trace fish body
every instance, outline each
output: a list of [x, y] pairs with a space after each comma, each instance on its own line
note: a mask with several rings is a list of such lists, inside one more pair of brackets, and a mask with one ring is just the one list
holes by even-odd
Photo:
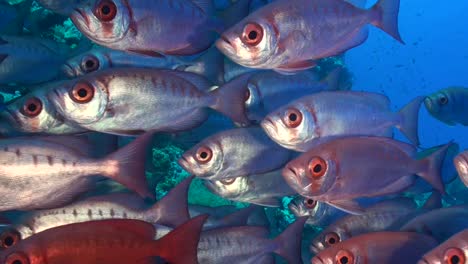
[[152, 197], [147, 188], [143, 165], [146, 145], [152, 137], [148, 134], [142, 136], [130, 144], [103, 159], [97, 160], [89, 157], [83, 149], [88, 143], [70, 137], [62, 138], [48, 137], [34, 138], [36, 137], [4, 139], [0, 140], [0, 148], [1, 152], [0, 159], [0, 191], [1, 195], [0, 202], [0, 211], [13, 210], [41, 209], [61, 206], [69, 202], [78, 195], [90, 189], [96, 181], [95, 175], [101, 175], [114, 180], [137, 192], [144, 197]]
[[345, 263], [362, 264], [369, 263], [390, 264], [394, 263], [407, 264], [412, 264], [417, 262], [422, 255], [436, 246], [437, 242], [429, 236], [414, 233], [402, 232], [376, 232], [365, 234], [355, 237], [324, 250], [310, 260], [312, 264], [322, 264]]
[[277, 207], [281, 206], [281, 199], [282, 197], [296, 194], [296, 192], [287, 185], [281, 175], [281, 171], [277, 170], [263, 174], [244, 176], [222, 180], [212, 181], [205, 181], [205, 186], [214, 193], [226, 199], [236, 201], [255, 204], [270, 207]]
[[324, 228], [326, 227], [338, 219], [346, 215], [344, 212], [336, 208], [325, 203], [302, 197], [298, 195], [288, 206], [289, 208], [296, 217], [308, 216], [308, 221], [307, 219], [306, 225], [313, 227], [317, 227]]
[[302, 0], [283, 0], [273, 2], [257, 10], [223, 33], [220, 39], [216, 42], [216, 46], [229, 58], [239, 64], [247, 67], [265, 69], [274, 69], [281, 72], [294, 72], [315, 66], [315, 60], [336, 55], [361, 44], [367, 39], [368, 33], [367, 25], [372, 24], [380, 28], [402, 43], [398, 30], [398, 20], [399, 0], [387, 0], [379, 1], [373, 8], [366, 10], [358, 8], [343, 0], [316, 0], [312, 1]]
[[225, 94], [215, 91], [210, 93], [205, 91], [210, 87], [211, 83], [201, 76], [193, 73], [167, 70], [124, 68], [96, 72], [75, 80], [71, 80], [64, 85], [56, 88], [50, 94], [59, 112], [67, 119], [87, 129], [105, 133], [120, 135], [137, 135], [149, 130], [161, 132], [175, 132], [187, 130], [201, 125], [208, 118], [207, 108], [211, 107], [222, 112], [241, 123], [246, 121], [239, 102]]
[[468, 127], [468, 117], [466, 113], [468, 112], [468, 88], [462, 87], [450, 87], [439, 91], [427, 97], [424, 102], [427, 110], [433, 117], [449, 125], [453, 125], [460, 124]]
[[94, 0], [87, 4], [79, 6], [70, 15], [73, 22], [82, 33], [97, 44], [113, 49], [157, 56], [161, 53], [168, 55], [191, 55], [199, 53], [209, 48], [214, 40], [214, 30], [218, 27], [212, 16], [213, 8], [211, 1], [183, 1], [179, 0], [171, 1], [109, 0]]
[[459, 177], [465, 185], [466, 186], [468, 187], [468, 151], [464, 151], [456, 156], [453, 161], [453, 162], [458, 173]]
[[[45, 263], [54, 264], [68, 263], [72, 264], [85, 263], [93, 264], [106, 263], [134, 263], [138, 261], [149, 264], [152, 257], [159, 256], [172, 263], [197, 263], [197, 246], [202, 226], [206, 216], [200, 216], [189, 221], [159, 240], [154, 240], [155, 228], [152, 224], [137, 220], [112, 220], [92, 221], [83, 223], [66, 225], [47, 230], [29, 238], [0, 253], [0, 259], [2, 263], [19, 263], [41, 264]], [[179, 249], [174, 252], [174, 248]]]
[[276, 142], [284, 147], [298, 151], [304, 152], [320, 142], [334, 137], [360, 135], [389, 137], [393, 136], [391, 128], [397, 126], [415, 145], [419, 145], [418, 130], [418, 116], [420, 105], [425, 98], [417, 97], [399, 112], [395, 113], [390, 110], [390, 101], [385, 95], [367, 92], [347, 91], [331, 91], [318, 93], [303, 97], [284, 106], [266, 116], [261, 125], [268, 135]]
[[268, 172], [279, 169], [291, 159], [292, 153], [288, 150], [284, 149], [277, 145], [266, 136], [260, 128], [255, 127], [249, 128], [238, 128], [221, 132], [207, 138], [189, 150], [185, 152], [178, 162], [185, 170], [194, 175], [201, 178], [211, 180], [219, 180]]
[[441, 244], [424, 255], [418, 264], [438, 264], [447, 263], [451, 264], [454, 263], [458, 263], [462, 264], [467, 262], [468, 256], [468, 230], [466, 229], [454, 235], [446, 241]]
[[393, 194], [401, 192], [413, 184], [417, 175], [424, 179], [440, 192], [444, 192], [444, 186], [440, 178], [439, 169], [450, 144], [445, 145], [428, 157], [422, 160], [414, 160], [416, 150], [412, 145], [386, 138], [372, 137], [343, 137], [318, 145], [302, 155], [288, 163], [283, 170], [283, 175], [289, 185], [301, 195], [305, 197], [328, 203], [334, 206], [346, 210], [351, 208], [349, 200], [364, 197], [375, 197]]

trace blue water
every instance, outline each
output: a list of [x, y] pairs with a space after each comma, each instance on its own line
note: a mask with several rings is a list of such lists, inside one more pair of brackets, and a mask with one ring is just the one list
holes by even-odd
[[[379, 92], [387, 95], [391, 99], [394, 109], [398, 110], [413, 98], [420, 95], [427, 95], [449, 86], [455, 85], [468, 87], [468, 36], [466, 26], [466, 22], [468, 11], [468, 1], [456, 0], [448, 2], [438, 1], [410, 0], [412, 1], [401, 1], [399, 17], [399, 26], [402, 37], [407, 45], [402, 45], [375, 27], [371, 27], [369, 38], [364, 44], [347, 52], [346, 57], [346, 63], [355, 76], [353, 89]], [[419, 122], [419, 132], [422, 147], [429, 147], [442, 144], [454, 139], [460, 146], [462, 150], [468, 148], [468, 128], [460, 125], [454, 126], [449, 126], [431, 117], [424, 107], [421, 108]], [[398, 139], [404, 139], [400, 135]], [[372, 5], [374, 1], [367, 4]]]

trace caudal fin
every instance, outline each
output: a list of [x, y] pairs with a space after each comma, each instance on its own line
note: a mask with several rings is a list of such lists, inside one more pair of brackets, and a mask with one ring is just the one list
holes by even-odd
[[101, 164], [102, 164], [102, 174], [122, 184], [128, 188], [136, 192], [144, 198], [149, 198], [154, 199], [154, 194], [149, 191], [148, 185], [146, 180], [145, 169], [146, 148], [150, 143], [153, 136], [153, 132], [147, 132], [136, 139], [127, 145], [106, 157]]
[[373, 12], [373, 21], [370, 23], [381, 29], [385, 32], [390, 35], [395, 39], [403, 44], [405, 44], [401, 37], [399, 32], [398, 25], [398, 16], [399, 10], [400, 0], [379, 0], [376, 5], [372, 8], [371, 12]]
[[418, 119], [420, 107], [425, 98], [425, 97], [421, 96], [414, 99], [399, 111], [400, 121], [397, 127], [412, 143], [417, 146], [420, 144], [418, 134]]
[[203, 225], [209, 215], [204, 214], [196, 217], [185, 223], [168, 234], [159, 240], [155, 241], [154, 254], [163, 258], [170, 263], [179, 264], [197, 264], [197, 248]]
[[302, 233], [304, 225], [308, 218], [307, 216], [298, 218], [295, 222], [286, 228], [279, 236], [274, 239], [274, 241], [277, 246], [276, 250], [273, 252], [281, 256], [289, 263], [302, 263], [301, 254], [301, 249]]
[[193, 176], [191, 176], [181, 182], [167, 193], [164, 197], [147, 210], [145, 213], [149, 219], [153, 219], [152, 223], [153, 222], [162, 225], [172, 227], [176, 227], [186, 222], [190, 219], [188, 208], [188, 190], [191, 183], [193, 179]]
[[444, 145], [428, 157], [424, 159], [419, 161], [423, 165], [424, 171], [418, 173], [418, 175], [424, 179], [430, 184], [438, 191], [443, 194], [445, 194], [445, 190], [443, 182], [441, 176], [441, 171], [442, 165], [448, 149], [452, 143], [447, 143], [449, 144]]

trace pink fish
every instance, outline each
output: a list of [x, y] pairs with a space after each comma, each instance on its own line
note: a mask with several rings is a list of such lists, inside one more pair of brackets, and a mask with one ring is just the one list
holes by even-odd
[[449, 239], [432, 250], [424, 255], [422, 259], [417, 264], [439, 264], [443, 263], [448, 264], [463, 264], [467, 263], [468, 259], [468, 229], [466, 229], [456, 234]]

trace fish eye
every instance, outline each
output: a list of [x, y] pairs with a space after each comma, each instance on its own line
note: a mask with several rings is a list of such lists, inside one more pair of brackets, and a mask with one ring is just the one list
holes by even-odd
[[319, 178], [326, 174], [327, 168], [327, 164], [324, 159], [323, 159], [319, 157], [313, 157], [309, 163], [309, 171], [312, 177], [315, 178]]
[[307, 208], [312, 209], [316, 207], [317, 203], [317, 201], [313, 199], [305, 199], [304, 202], [304, 204]]
[[295, 128], [299, 126], [301, 124], [303, 117], [302, 113], [297, 109], [295, 108], [289, 108], [286, 112], [283, 120], [286, 126], [290, 128]]
[[21, 236], [17, 231], [12, 229], [9, 229], [0, 234], [0, 248], [6, 249], [15, 245], [21, 240]]
[[465, 263], [466, 259], [464, 252], [461, 249], [457, 248], [450, 248], [446, 250], [444, 254], [444, 263], [447, 264], [461, 264]]
[[446, 105], [448, 102], [448, 98], [444, 95], [442, 95], [439, 99], [439, 103], [442, 105]]
[[354, 257], [352, 253], [346, 250], [341, 250], [337, 253], [335, 261], [336, 264], [350, 264], [354, 263]]
[[42, 112], [43, 108], [42, 102], [37, 97], [33, 97], [26, 100], [21, 110], [21, 113], [26, 116], [32, 118], [37, 116]]
[[229, 185], [233, 184], [236, 180], [236, 178], [231, 178], [227, 179], [223, 179], [219, 181], [224, 185]]
[[326, 233], [324, 241], [326, 245], [331, 246], [335, 244], [340, 242], [340, 237], [334, 232], [332, 232], [327, 234]]
[[87, 73], [93, 72], [97, 70], [99, 70], [98, 69], [100, 65], [99, 61], [96, 57], [92, 56], [88, 56], [83, 59], [81, 64], [80, 66], [83, 71]]
[[19, 252], [15, 252], [7, 256], [6, 261], [5, 259], [5, 264], [29, 264], [30, 262], [28, 258], [25, 254]]
[[99, 2], [99, 3], [96, 7], [94, 14], [100, 20], [104, 22], [108, 22], [112, 20], [116, 17], [117, 11], [117, 7], [113, 1], [109, 0], [103, 0]]
[[93, 99], [94, 95], [94, 88], [88, 83], [77, 83], [72, 89], [70, 93], [70, 96], [72, 100], [78, 103], [82, 104], [90, 102]]
[[242, 39], [244, 43], [250, 46], [255, 46], [259, 44], [262, 41], [263, 37], [263, 29], [259, 24], [255, 23], [248, 23], [244, 28], [243, 32], [243, 36]]
[[208, 163], [212, 158], [213, 154], [211, 149], [203, 146], [203, 147], [198, 148], [197, 152], [196, 153], [196, 157], [195, 157], [197, 161], [203, 164]]

